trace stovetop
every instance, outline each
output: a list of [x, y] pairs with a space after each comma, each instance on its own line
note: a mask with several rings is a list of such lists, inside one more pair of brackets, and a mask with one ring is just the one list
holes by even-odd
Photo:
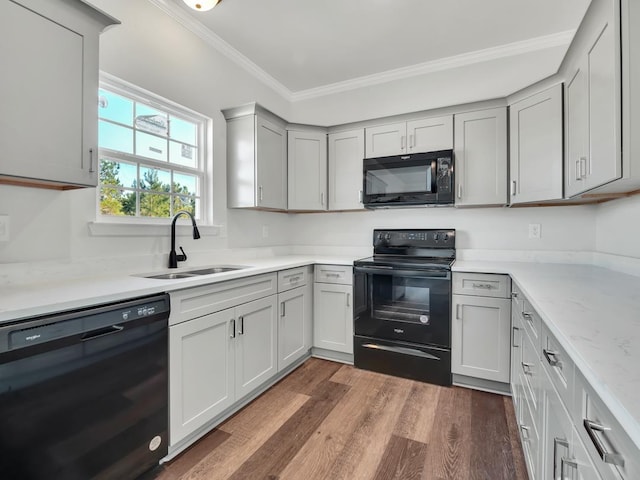
[[421, 257], [414, 257], [387, 255], [374, 255], [374, 256], [361, 259], [354, 262], [354, 266], [375, 266], [404, 268], [421, 269], [429, 269], [450, 270], [456, 258]]

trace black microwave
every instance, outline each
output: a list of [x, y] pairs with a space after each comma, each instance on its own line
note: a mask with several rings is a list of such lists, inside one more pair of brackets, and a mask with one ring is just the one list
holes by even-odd
[[452, 149], [431, 152], [363, 159], [363, 205], [368, 208], [421, 205], [445, 205], [454, 203], [454, 158]]

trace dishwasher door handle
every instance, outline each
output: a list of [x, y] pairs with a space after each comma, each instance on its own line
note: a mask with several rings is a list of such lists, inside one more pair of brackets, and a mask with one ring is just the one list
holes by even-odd
[[113, 325], [108, 327], [92, 331], [93, 332], [88, 332], [82, 335], [81, 341], [87, 341], [95, 339], [101, 337], [109, 335], [118, 333], [124, 330], [124, 327], [120, 325]]

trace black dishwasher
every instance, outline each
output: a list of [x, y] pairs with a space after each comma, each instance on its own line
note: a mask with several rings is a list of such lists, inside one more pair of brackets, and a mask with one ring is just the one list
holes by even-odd
[[155, 467], [168, 452], [168, 339], [169, 295], [163, 294], [133, 300], [14, 322], [0, 325], [0, 478], [21, 480], [52, 479], [78, 480], [97, 479], [132, 479]]

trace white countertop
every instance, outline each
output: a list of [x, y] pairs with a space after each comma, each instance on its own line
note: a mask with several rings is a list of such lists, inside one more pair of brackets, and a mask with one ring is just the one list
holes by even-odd
[[[243, 269], [211, 275], [198, 276], [175, 280], [153, 279], [130, 275], [109, 275], [86, 278], [51, 280], [24, 285], [10, 286], [0, 286], [0, 324], [9, 321], [95, 305], [164, 292], [167, 292], [239, 278], [312, 264], [352, 265], [354, 258], [335, 256], [295, 256], [291, 255], [258, 259], [252, 258], [246, 261], [233, 260], [229, 265], [248, 266]], [[189, 267], [153, 272], [140, 272], [140, 275], [191, 270], [208, 265], [196, 266], [191, 264]]]
[[456, 261], [453, 271], [509, 274], [582, 373], [635, 443], [640, 449], [640, 277], [625, 274], [599, 267], [573, 264], [549, 264], [518, 262]]

